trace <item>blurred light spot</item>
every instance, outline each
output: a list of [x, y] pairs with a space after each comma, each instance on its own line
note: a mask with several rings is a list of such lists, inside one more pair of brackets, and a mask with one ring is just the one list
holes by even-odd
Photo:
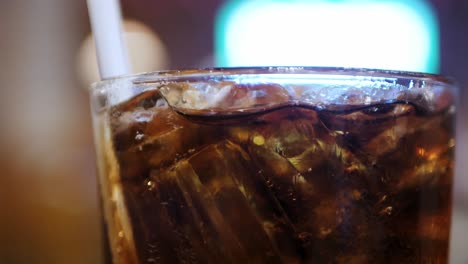
[[[133, 73], [162, 70], [167, 69], [169, 64], [169, 59], [166, 47], [157, 34], [144, 24], [140, 22], [132, 20], [124, 20], [124, 37], [129, 50], [129, 55]], [[77, 66], [80, 79], [87, 88], [90, 83], [100, 80], [93, 36], [92, 35], [88, 35], [83, 42], [77, 55]]]
[[453, 138], [449, 140], [448, 146], [451, 148], [455, 146], [455, 139]]
[[216, 57], [218, 66], [290, 66], [336, 66], [373, 68], [414, 71], [437, 72], [439, 65], [439, 36], [437, 19], [429, 4], [421, 0], [405, 1], [401, 0], [361, 1], [351, 0], [333, 1], [329, 0], [313, 1], [300, 0], [292, 1], [265, 0], [255, 1], [230, 1], [219, 12], [216, 23]]
[[418, 155], [423, 157], [426, 156], [426, 150], [423, 148], [417, 148], [417, 151]]
[[265, 142], [265, 138], [264, 140], [263, 136], [255, 136], [253, 139], [253, 143], [260, 146], [264, 144]]

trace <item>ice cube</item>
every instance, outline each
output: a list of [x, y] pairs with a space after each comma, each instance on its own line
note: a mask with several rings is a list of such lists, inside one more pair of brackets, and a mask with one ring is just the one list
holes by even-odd
[[[121, 146], [116, 150], [122, 170], [121, 177], [128, 179], [134, 178], [141, 179], [147, 177], [148, 170], [169, 166], [178, 160], [188, 156], [196, 150], [211, 142], [216, 142], [222, 134], [222, 130], [217, 130], [213, 127], [196, 124], [187, 120], [167, 107], [158, 109], [152, 108], [143, 111], [151, 111], [153, 119], [143, 122], [135, 122], [131, 124], [139, 129], [134, 129], [127, 124], [125, 132], [120, 133], [117, 131], [115, 135], [115, 142]], [[122, 121], [122, 126], [127, 123]], [[126, 116], [122, 114], [122, 118]], [[138, 112], [133, 112], [132, 115]]]
[[163, 85], [160, 89], [161, 93], [170, 105], [176, 109], [182, 110], [201, 110], [210, 108], [215, 108], [222, 105], [222, 104], [229, 95], [235, 88], [235, 83], [230, 81], [217, 81], [209, 82], [206, 81], [202, 82], [190, 82], [168, 83]]
[[307, 213], [319, 202], [320, 198], [317, 194], [317, 189], [313, 182], [308, 182], [288, 160], [273, 150], [264, 147], [251, 144], [248, 149], [254, 163], [261, 169], [261, 173], [265, 179], [268, 186], [281, 205], [283, 209], [294, 224], [302, 221], [307, 222]]
[[[248, 164], [249, 156], [238, 146], [227, 141], [223, 141], [217, 144], [211, 145], [191, 154], [189, 158], [180, 160], [170, 169], [152, 170], [145, 196], [132, 194], [137, 199], [149, 198], [140, 203], [148, 205], [145, 219], [138, 219], [139, 223], [150, 224], [159, 223], [165, 231], [160, 241], [164, 241], [166, 233], [172, 235], [167, 244], [175, 250], [166, 253], [174, 258], [187, 260], [191, 256], [199, 260], [209, 259], [215, 261], [221, 254], [228, 262], [235, 263], [250, 261], [265, 263], [278, 263], [282, 254], [285, 259], [297, 259], [294, 241], [294, 231], [278, 204], [265, 185], [264, 179], [255, 175], [256, 170]], [[153, 231], [155, 240], [160, 232], [159, 227]], [[210, 252], [203, 256], [203, 247]], [[145, 226], [142, 230], [154, 228]], [[149, 242], [153, 236], [144, 240]], [[156, 240], [150, 244], [157, 244]], [[203, 241], [203, 245], [196, 242]]]
[[220, 112], [244, 111], [248, 109], [253, 109], [257, 107], [261, 107], [266, 108], [287, 103], [290, 98], [289, 92], [284, 88], [277, 84], [236, 84], [231, 81], [206, 81], [202, 82], [168, 83], [161, 87], [161, 92], [171, 106], [181, 112], [188, 113], [198, 110], [204, 110], [208, 109]]
[[189, 205], [189, 208], [181, 208], [181, 210], [191, 210], [194, 217], [192, 228], [197, 228], [201, 234], [203, 243], [214, 252], [221, 251], [222, 258], [229, 263], [235, 263], [241, 261], [246, 261], [248, 257], [240, 242], [220, 211], [217, 207], [216, 202], [211, 195], [210, 195], [191, 165], [187, 160], [181, 160], [175, 167], [176, 179], [178, 184], [183, 191], [186, 200]]
[[360, 173], [365, 171], [365, 165], [350, 151], [341, 147], [337, 144], [333, 142], [329, 143], [319, 139], [315, 139], [310, 143], [308, 148], [298, 155], [293, 157], [288, 158], [292, 165], [299, 171], [303, 173], [312, 173], [325, 165], [326, 168], [336, 172], [332, 174], [345, 174]]
[[407, 154], [407, 158], [411, 163], [403, 173], [397, 184], [397, 189], [401, 190], [409, 188], [417, 188], [423, 186], [427, 186], [424, 188], [430, 188], [434, 186], [449, 186], [452, 181], [452, 177], [454, 166], [454, 140], [450, 135], [447, 130], [443, 129], [443, 119], [436, 118], [431, 121], [423, 124], [420, 128], [413, 133], [408, 135], [406, 142], [409, 147], [404, 149]]
[[[123, 150], [135, 144], [135, 140], [141, 140], [146, 132], [146, 127], [150, 124], [155, 121], [154, 117], [158, 111], [168, 110], [167, 105], [157, 103], [163, 101], [163, 100], [158, 91], [148, 91], [137, 96], [126, 103], [113, 107], [110, 114], [113, 137], [115, 141], [115, 148], [118, 150]], [[168, 118], [161, 119], [159, 116], [157, 120], [162, 121], [168, 120]], [[167, 126], [157, 126], [165, 130]]]
[[[314, 209], [314, 213], [311, 220], [317, 228], [315, 236], [317, 241], [333, 241], [329, 248], [336, 252], [340, 251], [344, 253], [348, 251], [354, 253], [365, 252], [369, 242], [374, 235], [372, 229], [372, 223], [369, 223], [369, 211], [366, 207], [364, 201], [356, 199], [354, 192], [351, 188], [345, 187], [336, 189], [334, 196], [324, 197], [321, 201]], [[321, 245], [314, 245], [315, 249]]]
[[[452, 179], [453, 165], [453, 151], [454, 141], [443, 127], [443, 119], [440, 118], [402, 117], [407, 120], [403, 122], [398, 121], [394, 128], [386, 131], [373, 139], [364, 149], [368, 154], [365, 160], [369, 164], [368, 169], [369, 174], [379, 179], [378, 185], [386, 192], [401, 192], [413, 188], [427, 188], [431, 186], [441, 185], [450, 185]], [[395, 137], [385, 137], [385, 135], [398, 135]], [[396, 133], [393, 131], [400, 131]]]
[[396, 189], [398, 190], [402, 190], [410, 188], [420, 188], [423, 186], [426, 188], [430, 188], [431, 186], [442, 185], [448, 185], [452, 179], [453, 165], [453, 159], [445, 154], [443, 153], [438, 153], [438, 150], [435, 150], [429, 154], [430, 158], [425, 162], [418, 162], [415, 164], [413, 169], [409, 169], [403, 172], [397, 184]]
[[[415, 111], [413, 106], [404, 104], [381, 104], [379, 105], [374, 105], [352, 109], [344, 109], [339, 112], [334, 112], [324, 111], [320, 112], [320, 117], [324, 124], [337, 139], [337, 142], [343, 147], [351, 150], [364, 157], [375, 157], [389, 151], [394, 149], [397, 145], [399, 141], [412, 127], [413, 123], [408, 123], [409, 117]], [[417, 122], [413, 124], [417, 127]]]
[[400, 145], [403, 139], [409, 135], [415, 132], [416, 128], [421, 124], [420, 120], [409, 117], [400, 117], [389, 127], [384, 131], [377, 136], [371, 139], [367, 144], [362, 147], [363, 151], [370, 157], [376, 158], [386, 153], [391, 152], [397, 149]]
[[132, 223], [139, 256], [142, 262], [149, 259], [153, 259], [163, 263], [217, 263], [221, 262], [232, 263], [248, 260], [246, 253], [217, 208], [212, 198], [208, 195], [191, 166], [186, 160], [182, 160], [170, 169], [152, 171], [149, 178], [142, 183], [126, 182], [124, 186], [127, 205], [132, 219]]
[[309, 109], [289, 108], [285, 108], [260, 116], [255, 122], [255, 133], [251, 133], [250, 139], [253, 144], [272, 150], [284, 157], [291, 157], [303, 152], [318, 135], [321, 131], [316, 131], [318, 119], [315, 111]]
[[269, 83], [265, 83], [263, 84], [252, 84], [238, 85], [235, 90], [233, 90], [227, 102], [230, 102], [230, 107], [240, 109], [246, 109], [256, 107], [267, 107], [277, 105], [285, 104], [289, 101], [290, 97], [289, 93], [286, 89], [281, 86], [277, 84]]
[[265, 185], [264, 179], [258, 177], [258, 170], [249, 164], [250, 156], [238, 146], [228, 141], [223, 141], [215, 145], [208, 146], [188, 159], [205, 189], [206, 193], [210, 195], [228, 226], [235, 234], [251, 260], [274, 262], [279, 261], [279, 251], [292, 250], [285, 248], [277, 248], [278, 234], [284, 233], [280, 237], [286, 241], [294, 239], [287, 236], [292, 233], [292, 228], [288, 223], [281, 209]]
[[179, 255], [178, 248], [183, 247], [191, 248], [190, 244], [178, 235], [160, 199], [158, 193], [147, 191], [143, 183], [125, 182], [123, 186], [126, 204], [132, 224], [135, 246], [140, 261], [144, 262], [148, 259], [154, 259], [161, 262], [175, 263], [179, 261]]
[[407, 87], [405, 86], [383, 80], [382, 81], [359, 79], [360, 80], [346, 80], [343, 84], [342, 80], [330, 79], [329, 80], [323, 79], [312, 84], [305, 84], [301, 85], [295, 84], [291, 84], [291, 89], [295, 91], [297, 98], [304, 102], [319, 106], [333, 107], [335, 105], [364, 105], [373, 103], [376, 101], [384, 101], [393, 100], [401, 95], [404, 97]]
[[146, 110], [140, 107], [133, 109], [133, 112], [126, 112], [122, 113], [112, 121], [113, 125], [113, 136], [115, 144], [114, 144], [117, 151], [126, 150], [137, 142], [141, 141], [144, 130], [145, 131], [147, 124], [153, 119], [154, 112], [150, 110]]
[[162, 132], [160, 134], [152, 135], [146, 135], [146, 138], [142, 142], [136, 143], [124, 150], [120, 151], [115, 151], [120, 164], [121, 178], [127, 180], [131, 179], [142, 180], [146, 178], [150, 169], [168, 166], [174, 162], [178, 156], [185, 154], [196, 145], [192, 137], [184, 127], [173, 127], [171, 130]]
[[[178, 239], [178, 243], [175, 249], [180, 262], [187, 261], [187, 263], [201, 262], [206, 263], [219, 262], [226, 258], [232, 260], [235, 252], [223, 251], [224, 248], [218, 245], [217, 237], [226, 237], [227, 230], [224, 234], [219, 234], [219, 230], [213, 230], [213, 223], [209, 221], [205, 215], [206, 211], [199, 211], [199, 204], [198, 194], [194, 188], [197, 176], [186, 161], [180, 161], [173, 169], [157, 171], [152, 171], [150, 179], [155, 186], [150, 186], [149, 190], [154, 194], [158, 196], [158, 200], [170, 225], [167, 227], [172, 230], [174, 237]], [[237, 247], [229, 245], [231, 250]]]

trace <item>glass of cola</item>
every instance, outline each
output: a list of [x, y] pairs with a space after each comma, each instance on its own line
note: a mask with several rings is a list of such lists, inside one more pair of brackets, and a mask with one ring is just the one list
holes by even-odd
[[141, 74], [108, 80], [92, 85], [91, 100], [98, 160], [100, 191], [109, 251], [114, 263], [425, 263], [447, 263], [451, 212], [452, 180], [454, 165], [454, 123], [456, 91], [451, 81], [439, 75], [359, 69], [283, 67], [171, 71]]

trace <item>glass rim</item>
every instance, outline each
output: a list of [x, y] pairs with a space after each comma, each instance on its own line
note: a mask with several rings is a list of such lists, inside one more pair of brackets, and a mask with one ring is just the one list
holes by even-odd
[[362, 68], [334, 67], [322, 67], [310, 66], [304, 67], [300, 66], [279, 66], [265, 67], [224, 67], [202, 68], [190, 68], [178, 70], [169, 70], [145, 72], [119, 76], [106, 79], [92, 83], [90, 87], [90, 91], [109, 84], [121, 81], [127, 82], [131, 80], [134, 84], [151, 83], [166, 81], [185, 81], [188, 79], [204, 80], [207, 78], [212, 78], [219, 77], [220, 79], [239, 75], [279, 75], [287, 78], [291, 75], [298, 75], [314, 77], [321, 76], [340, 76], [352, 79], [368, 78], [375, 79], [406, 79], [436, 82], [451, 86], [455, 86], [456, 82], [451, 78], [438, 74], [427, 73], [411, 71], [404, 71], [380, 69]]

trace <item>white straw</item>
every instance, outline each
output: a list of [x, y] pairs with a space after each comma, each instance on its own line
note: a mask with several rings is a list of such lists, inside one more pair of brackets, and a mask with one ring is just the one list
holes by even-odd
[[118, 0], [87, 0], [89, 15], [94, 36], [101, 79], [105, 79], [128, 74], [130, 73], [130, 68], [126, 46], [124, 42], [122, 28], [122, 18], [120, 10], [120, 6]]

